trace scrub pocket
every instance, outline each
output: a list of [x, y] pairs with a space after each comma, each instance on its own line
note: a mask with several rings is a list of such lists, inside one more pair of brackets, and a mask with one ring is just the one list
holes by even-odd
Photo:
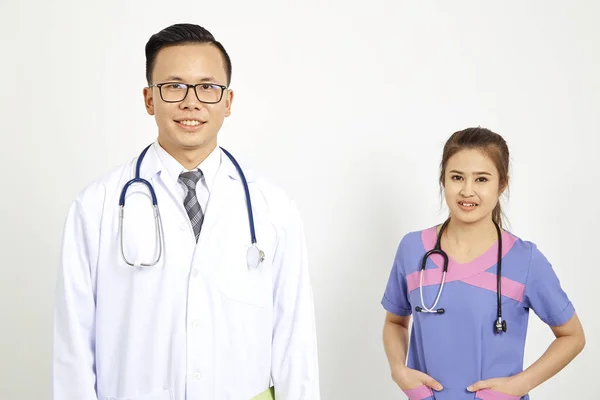
[[484, 389], [476, 392], [475, 399], [482, 400], [520, 400], [521, 398], [520, 396], [516, 396], [502, 393], [488, 389]]
[[426, 386], [427, 385], [423, 385], [417, 388], [408, 390], [402, 390], [409, 400], [434, 400], [432, 389]]

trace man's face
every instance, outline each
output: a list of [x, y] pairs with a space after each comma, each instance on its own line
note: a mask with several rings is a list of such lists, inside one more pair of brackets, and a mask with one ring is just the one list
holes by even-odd
[[[163, 48], [157, 54], [152, 74], [152, 85], [162, 84], [162, 99], [158, 87], [144, 88], [145, 105], [148, 113], [154, 116], [158, 127], [158, 138], [161, 145], [168, 151], [182, 151], [202, 148], [211, 149], [217, 145], [217, 136], [225, 117], [229, 116], [234, 93], [230, 89], [225, 89], [219, 102], [211, 105], [201, 102], [191, 87], [185, 96], [186, 88], [180, 84], [203, 84], [196, 89], [201, 100], [217, 101], [222, 89], [214, 85], [227, 86], [227, 76], [222, 53], [211, 44], [186, 44]], [[184, 100], [177, 102], [168, 102], [163, 100], [178, 100], [185, 95]]]

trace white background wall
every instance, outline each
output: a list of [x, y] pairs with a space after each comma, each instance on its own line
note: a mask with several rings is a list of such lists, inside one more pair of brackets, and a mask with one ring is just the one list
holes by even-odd
[[[585, 326], [589, 343], [582, 355], [558, 376], [533, 392], [535, 399], [600, 398], [597, 363], [600, 355], [598, 227], [599, 223], [600, 89], [600, 3], [593, 1], [365, 1], [295, 2], [269, 1], [40, 1], [1, 0], [0, 135], [0, 240], [0, 399], [45, 399], [50, 397], [51, 328], [54, 283], [63, 221], [76, 192], [101, 173], [134, 156], [156, 136], [155, 123], [143, 110], [144, 46], [150, 35], [175, 22], [194, 22], [209, 28], [225, 46], [233, 59], [233, 89], [237, 92], [232, 113], [221, 133], [222, 144], [278, 182], [298, 203], [305, 220], [317, 308], [323, 399], [397, 399], [403, 397], [391, 380], [380, 340], [384, 311], [379, 304], [399, 238], [407, 232], [430, 226], [443, 220], [437, 183], [438, 166], [444, 141], [454, 131], [479, 124], [503, 134], [512, 150], [512, 188], [507, 210], [513, 233], [535, 242], [553, 263]], [[552, 339], [551, 332], [532, 314], [526, 354], [527, 365], [540, 356]]]

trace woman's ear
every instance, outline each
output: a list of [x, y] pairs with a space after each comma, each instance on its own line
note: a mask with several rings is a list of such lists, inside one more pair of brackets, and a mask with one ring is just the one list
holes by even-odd
[[509, 176], [505, 176], [507, 177], [501, 182], [500, 191], [500, 195], [502, 195], [508, 187], [509, 180]]

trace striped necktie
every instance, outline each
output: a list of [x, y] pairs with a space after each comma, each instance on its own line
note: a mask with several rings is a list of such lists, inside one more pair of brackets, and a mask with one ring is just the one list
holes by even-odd
[[196, 196], [196, 186], [198, 182], [203, 175], [199, 169], [179, 174], [179, 181], [184, 184], [187, 189], [187, 193], [184, 201], [184, 205], [192, 226], [196, 241], [197, 242], [198, 240], [203, 220], [204, 214]]

